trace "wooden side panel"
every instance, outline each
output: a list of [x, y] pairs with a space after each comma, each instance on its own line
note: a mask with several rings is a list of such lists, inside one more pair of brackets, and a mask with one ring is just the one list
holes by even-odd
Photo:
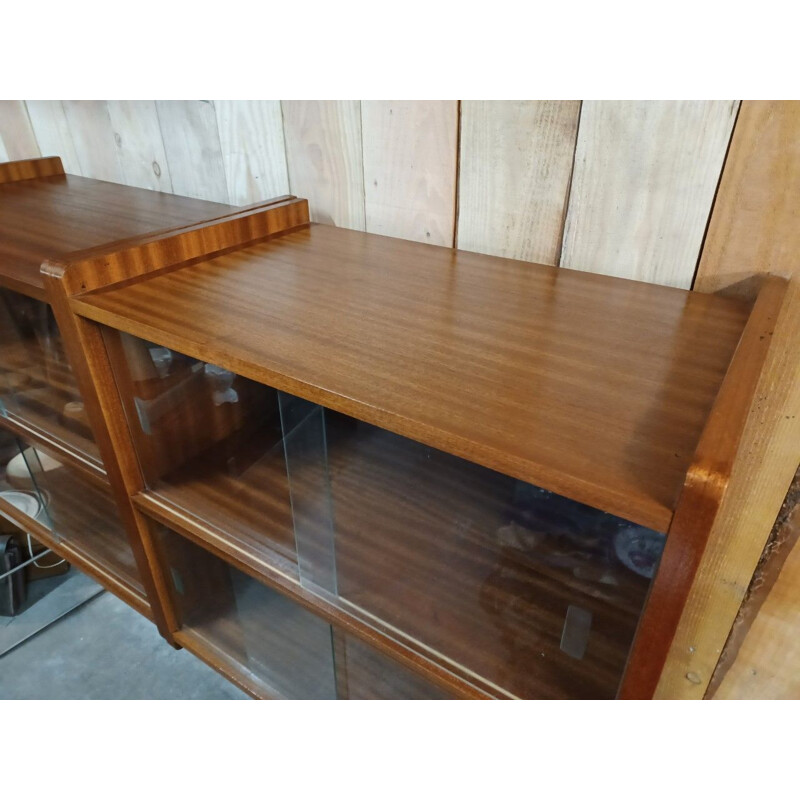
[[461, 144], [457, 246], [467, 250], [553, 265], [558, 264], [576, 140], [581, 102], [535, 101], [463, 101], [461, 115]]
[[565, 228], [561, 266], [685, 288], [690, 286], [739, 102], [720, 101], [640, 102], [585, 101], [582, 108], [571, 193]]
[[23, 159], [36, 158], [40, 156], [40, 152], [33, 129], [30, 122], [24, 101], [16, 100], [0, 100], [0, 161], [9, 161]]
[[172, 183], [163, 142], [155, 101], [149, 100], [135, 101], [108, 101], [108, 108], [117, 154], [123, 177], [122, 182], [131, 186], [167, 192], [172, 192]]
[[311, 220], [365, 231], [364, 185], [360, 102], [356, 101], [282, 101], [282, 107], [290, 189], [293, 194], [309, 199]]
[[279, 101], [215, 101], [221, 148], [231, 203], [239, 205], [252, 203], [289, 193], [289, 183], [286, 161], [282, 117]]
[[209, 101], [156, 101], [163, 141], [172, 181], [174, 193], [217, 202], [230, 202], [214, 104]]
[[366, 228], [369, 232], [451, 247], [454, 239], [458, 125], [458, 101], [363, 101], [361, 105], [362, 123]]
[[[696, 577], [658, 689], [658, 696], [702, 698], [798, 464], [800, 449], [800, 287], [800, 103], [747, 101], [742, 104], [695, 283], [699, 291], [723, 291], [748, 297], [754, 287], [752, 276], [762, 271], [792, 276], [783, 312], [773, 332], [773, 342], [756, 394], [758, 400], [744, 432], [741, 448], [744, 455], [731, 474], [729, 489], [710, 537], [706, 555]], [[785, 643], [787, 659], [795, 651]], [[800, 629], [795, 628], [791, 635], [797, 638]]]
[[30, 100], [26, 103], [31, 123], [39, 146], [40, 151], [43, 156], [60, 156], [66, 173], [82, 174], [79, 160], [62, 102], [57, 100]]
[[105, 101], [63, 101], [64, 112], [81, 169], [81, 174], [86, 177], [114, 182], [125, 182], [114, 141], [114, 133]]
[[632, 650], [620, 696], [626, 699], [647, 699], [654, 696], [694, 578], [701, 566], [709, 538], [717, 525], [721, 508], [732, 490], [731, 476], [740, 464], [747, 461], [747, 452], [742, 445], [743, 437], [754, 410], [762, 400], [756, 393], [786, 296], [787, 280], [772, 275], [764, 282], [708, 418], [688, 472], [670, 527], [660, 566], [654, 581]]

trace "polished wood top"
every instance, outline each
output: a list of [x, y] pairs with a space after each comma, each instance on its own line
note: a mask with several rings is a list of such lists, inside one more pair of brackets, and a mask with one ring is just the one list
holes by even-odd
[[44, 259], [59, 259], [77, 251], [159, 230], [181, 227], [232, 213], [235, 209], [230, 206], [70, 175], [57, 174], [44, 177], [0, 183], [0, 285], [42, 300], [46, 299], [40, 268]]
[[72, 298], [72, 308], [81, 314], [513, 476], [665, 532], [710, 409], [748, 316], [750, 305], [734, 300], [593, 274], [513, 261], [320, 225], [312, 225], [268, 241], [124, 285]]

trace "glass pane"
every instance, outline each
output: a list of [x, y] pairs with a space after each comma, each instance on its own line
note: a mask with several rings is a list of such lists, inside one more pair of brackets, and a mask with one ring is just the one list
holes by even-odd
[[433, 700], [454, 699], [450, 695], [421, 676], [412, 672], [355, 637], [334, 630], [334, 646], [336, 657], [337, 686], [340, 699], [361, 700], [379, 699], [386, 700]]
[[187, 517], [215, 530], [222, 549], [236, 559], [247, 553], [282, 571], [345, 612], [500, 695], [534, 698], [607, 698], [616, 694], [643, 605], [665, 541], [664, 536], [536, 487], [147, 342], [107, 331], [106, 338], [149, 488]]
[[89, 478], [69, 464], [61, 463], [40, 448], [31, 447], [23, 451], [27, 465], [44, 502], [51, 527], [56, 537], [68, 543], [135, 589], [140, 594], [144, 594], [133, 553], [108, 486]]
[[328, 464], [326, 449], [325, 418], [322, 407], [281, 392], [279, 397], [289, 480], [290, 496], [301, 583], [336, 593], [336, 572]]
[[172, 591], [183, 632], [197, 649], [235, 666], [237, 673], [261, 695], [298, 699], [440, 699], [447, 696], [443, 692], [362, 642], [331, 627], [328, 623], [286, 597], [229, 565], [220, 558], [162, 526], [157, 526], [161, 554], [172, 580]]
[[277, 556], [284, 572], [297, 575], [295, 542], [277, 391], [215, 366], [115, 331], [105, 330], [105, 338], [148, 488], [189, 517], [220, 531], [240, 549], [271, 561]]
[[[45, 502], [36, 480], [27, 462], [35, 459], [35, 454], [16, 438], [7, 432], [0, 430], [0, 469], [2, 473], [0, 480], [0, 497], [16, 509], [48, 528], [53, 528], [48, 515]], [[1, 522], [3, 533], [16, 533], [16, 527], [10, 523]]]
[[65, 354], [60, 333], [49, 305], [5, 289], [0, 289], [0, 414], [16, 420], [43, 432], [71, 448], [97, 461], [99, 457], [82, 400], [72, 371]]
[[[328, 553], [335, 553], [336, 586], [341, 607], [367, 621], [378, 619], [444, 661], [452, 662], [514, 696], [534, 698], [599, 698], [615, 696], [644, 601], [664, 543], [664, 537], [615, 517], [350, 418], [325, 411], [327, 483], [319, 485], [329, 492], [334, 528]], [[293, 449], [287, 445], [292, 492], [305, 463], [293, 461]], [[302, 551], [306, 532], [296, 521], [298, 548]], [[323, 552], [318, 542], [320, 526], [312, 540], [316, 552]], [[308, 416], [305, 423], [320, 431], [320, 424]]]

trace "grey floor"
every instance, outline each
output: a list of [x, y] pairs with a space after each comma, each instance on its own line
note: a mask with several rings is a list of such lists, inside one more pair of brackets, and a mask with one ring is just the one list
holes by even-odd
[[246, 695], [188, 652], [174, 650], [160, 637], [155, 626], [108, 592], [103, 592], [0, 657], [0, 699], [246, 699]]

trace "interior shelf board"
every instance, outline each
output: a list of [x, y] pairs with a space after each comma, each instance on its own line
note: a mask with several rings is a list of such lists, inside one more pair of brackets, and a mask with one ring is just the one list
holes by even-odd
[[667, 530], [700, 434], [748, 317], [749, 305], [736, 300], [594, 274], [514, 261], [314, 224], [269, 241], [145, 279], [71, 299], [72, 308], [78, 313], [424, 443], [663, 532]]
[[0, 514], [8, 519], [24, 533], [28, 534], [72, 565], [88, 575], [144, 616], [152, 620], [153, 616], [149, 603], [137, 579], [130, 580], [116, 569], [110, 569], [106, 558], [97, 559], [97, 553], [79, 543], [66, 541], [58, 537], [53, 530], [27, 515], [0, 497]]
[[64, 427], [52, 425], [49, 420], [27, 412], [24, 418], [12, 411], [6, 410], [0, 417], [0, 427], [19, 437], [28, 445], [33, 445], [47, 451], [55, 460], [69, 464], [82, 472], [90, 479], [108, 484], [107, 474], [98, 454], [95, 458], [90, 454], [96, 449], [91, 441], [77, 435], [71, 435]]
[[[327, 420], [330, 479], [335, 493], [335, 546], [340, 602], [319, 591], [310, 604], [319, 610], [332, 602], [358, 626], [373, 626], [382, 637], [403, 641], [424, 658], [473, 678], [481, 676], [498, 688], [498, 696], [549, 697], [614, 697], [649, 583], [618, 564], [605, 567], [588, 562], [582, 569], [597, 572], [595, 581], [505, 547], [497, 537], [507, 521], [507, 503], [515, 481], [442, 453], [428, 455], [408, 439], [368, 426], [355, 435], [352, 422], [336, 414]], [[235, 503], [226, 492], [239, 491], [229, 475], [203, 469], [204, 481], [149, 490], [133, 498], [140, 511], [220, 552], [226, 560], [270, 583], [281, 573], [291, 594], [299, 591], [296, 562], [286, 558], [274, 535], [282, 521], [291, 525], [283, 455], [255, 460], [243, 476], [249, 486], [262, 486], [269, 498]], [[572, 659], [560, 650], [564, 613], [571, 604], [588, 610], [595, 620], [589, 649], [584, 660]], [[407, 475], [418, 473], [420, 461], [427, 466], [412, 497], [406, 497]], [[430, 608], [446, 609], [447, 625], [439, 626]], [[194, 477], [198, 470], [189, 463], [181, 472]], [[547, 669], [530, 669], [534, 656], [538, 666], [547, 659]], [[222, 505], [211, 502], [218, 496], [226, 498]], [[196, 503], [201, 501], [204, 514], [197, 514]]]

